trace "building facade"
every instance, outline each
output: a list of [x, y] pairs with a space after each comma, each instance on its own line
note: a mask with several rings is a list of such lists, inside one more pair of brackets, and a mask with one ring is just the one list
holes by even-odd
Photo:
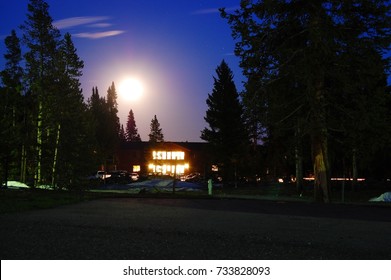
[[117, 159], [118, 161], [117, 168], [121, 170], [125, 170], [129, 172], [136, 172], [143, 176], [154, 175], [179, 176], [195, 173], [206, 174], [211, 168], [211, 163], [207, 151], [207, 143], [195, 142], [161, 142], [157, 143], [145, 142], [128, 142], [122, 144], [118, 152]]

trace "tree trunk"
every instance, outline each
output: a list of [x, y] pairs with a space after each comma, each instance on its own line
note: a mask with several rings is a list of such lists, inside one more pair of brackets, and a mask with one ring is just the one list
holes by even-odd
[[296, 136], [295, 157], [295, 167], [296, 175], [295, 173], [296, 179], [296, 186], [298, 194], [302, 194], [303, 190], [303, 158], [302, 151], [301, 130], [301, 124], [300, 120], [298, 120], [296, 132]]
[[53, 163], [52, 172], [52, 186], [54, 189], [56, 182], [56, 171], [58, 156], [58, 151], [60, 136], [60, 132], [61, 126], [62, 125], [58, 124], [57, 131], [55, 147]]
[[0, 181], [0, 185], [1, 184], [5, 183], [4, 184], [3, 186], [6, 188], [8, 187], [8, 181], [9, 165], [9, 151], [6, 151], [6, 153], [4, 157], [4, 179]]
[[20, 181], [24, 183], [26, 183], [26, 179], [27, 163], [27, 154], [25, 144], [22, 145], [21, 156], [21, 160], [20, 177]]
[[353, 148], [352, 153], [352, 187], [354, 191], [357, 186], [358, 178], [357, 158], [357, 149], [355, 148]]
[[314, 10], [311, 15], [312, 19], [309, 27], [310, 49], [309, 53], [313, 55], [309, 62], [309, 70], [308, 89], [310, 93], [312, 117], [312, 153], [315, 179], [314, 186], [314, 191], [315, 201], [330, 203], [329, 183], [328, 152], [328, 143], [327, 139], [328, 135], [327, 126], [325, 92], [325, 63], [327, 63], [327, 54], [324, 47], [324, 40], [322, 32], [325, 23], [323, 22], [318, 11], [322, 10], [321, 3], [317, 1], [313, 3]]
[[330, 203], [329, 183], [328, 174], [327, 151], [327, 139], [324, 139], [324, 137], [317, 137], [315, 136], [312, 143], [313, 147], [313, 160], [315, 181], [314, 184], [314, 191], [315, 201], [319, 202], [323, 202]]
[[323, 82], [321, 79], [317, 86], [315, 97], [315, 101], [313, 109], [314, 114], [313, 118], [312, 139], [312, 147], [314, 171], [315, 182], [314, 183], [314, 191], [315, 201], [319, 202], [323, 202], [330, 203], [329, 178], [328, 155], [328, 142], [327, 135], [326, 116], [326, 112], [324, 98]]
[[37, 159], [34, 182], [34, 186], [36, 187], [42, 182], [41, 178], [42, 150], [42, 120], [43, 114], [42, 101], [39, 101], [38, 108], [37, 132], [37, 145], [36, 147]]

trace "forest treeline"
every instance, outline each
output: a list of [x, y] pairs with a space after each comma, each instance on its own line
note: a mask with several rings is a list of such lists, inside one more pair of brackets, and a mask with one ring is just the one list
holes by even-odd
[[[4, 56], [6, 63], [1, 73], [0, 102], [1, 111], [0, 158], [1, 184], [6, 184], [7, 180], [15, 180], [27, 183], [31, 186], [49, 185], [55, 188], [74, 188], [81, 185], [81, 180], [86, 177], [93, 171], [115, 163], [115, 155], [121, 141], [142, 141], [138, 133], [133, 112], [130, 110], [125, 130], [120, 124], [118, 113], [117, 95], [114, 82], [109, 86], [106, 95], [100, 95], [97, 87], [93, 87], [91, 97], [85, 101], [82, 91], [80, 81], [84, 64], [78, 55], [70, 34], [61, 35], [58, 29], [54, 27], [47, 2], [40, 0], [31, 0], [28, 5], [26, 19], [19, 28], [21, 36], [14, 30], [5, 38], [6, 52]], [[155, 115], [151, 122], [151, 134], [150, 141], [159, 141], [164, 138], [159, 123]], [[155, 139], [157, 134], [161, 138]], [[156, 134], [152, 129], [157, 129]]]
[[240, 58], [240, 65], [246, 78], [245, 89], [242, 96], [245, 116], [253, 142], [261, 140], [265, 148], [265, 158], [273, 172], [279, 173], [290, 166], [294, 166], [295, 174], [300, 187], [303, 176], [303, 165], [310, 162], [312, 172], [315, 179], [315, 196], [318, 201], [329, 201], [330, 183], [330, 176], [350, 176], [356, 182], [359, 175], [379, 178], [391, 178], [389, 167], [391, 163], [391, 115], [390, 88], [387, 84], [387, 79], [390, 73], [391, 5], [389, 1], [360, 0], [354, 1], [328, 1], [324, 0], [304, 1], [290, 1], [282, 0], [270, 1], [241, 0], [240, 8], [230, 14], [221, 8], [221, 13], [230, 25], [236, 43], [235, 54]]
[[[211, 159], [222, 169], [225, 179], [241, 176], [295, 176], [299, 192], [303, 177], [309, 173], [315, 177], [315, 196], [318, 201], [329, 201], [330, 176], [351, 176], [354, 184], [359, 176], [380, 179], [391, 178], [391, 109], [390, 88], [387, 82], [390, 72], [390, 1], [320, 1], [260, 1], [242, 0], [239, 9], [230, 13], [221, 8], [221, 15], [229, 24], [236, 44], [235, 51], [246, 79], [243, 92], [238, 92], [233, 82], [233, 74], [224, 60], [217, 68], [213, 88], [206, 101], [209, 106], [204, 119], [208, 125], [199, 137], [209, 143]], [[20, 38], [14, 30], [5, 40], [7, 49], [5, 66], [1, 73], [1, 136], [1, 176], [37, 185], [44, 184], [61, 187], [77, 186], [79, 179], [102, 164], [114, 163], [116, 149], [121, 141], [141, 141], [131, 109], [125, 128], [119, 123], [115, 83], [109, 85], [106, 95], [100, 95], [97, 88], [93, 88], [91, 97], [85, 102], [79, 80], [82, 75], [83, 62], [78, 56], [70, 34], [62, 35], [53, 25], [46, 1], [30, 0], [26, 20], [20, 27]], [[151, 121], [150, 141], [160, 142], [165, 140], [156, 115]]]

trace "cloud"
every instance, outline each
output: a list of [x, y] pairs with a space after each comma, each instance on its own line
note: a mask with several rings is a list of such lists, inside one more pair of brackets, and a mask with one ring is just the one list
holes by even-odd
[[73, 36], [81, 38], [96, 39], [104, 38], [107, 37], [116, 36], [121, 34], [125, 32], [126, 31], [120, 30], [110, 30], [112, 31], [98, 32], [93, 33], [89, 32], [86, 32], [74, 34]]
[[53, 25], [57, 27], [59, 29], [64, 29], [76, 26], [84, 25], [94, 23], [101, 21], [104, 21], [109, 19], [109, 17], [105, 16], [97, 16], [95, 17], [76, 17], [68, 18], [56, 21], [53, 22]]
[[96, 23], [88, 25], [88, 27], [99, 28], [103, 28], [112, 26], [112, 24], [108, 23]]
[[[213, 14], [220, 13], [219, 8], [208, 8], [206, 9], [202, 9], [194, 11], [190, 14], [195, 15], [200, 15]], [[240, 8], [239, 6], [235, 6], [231, 7], [225, 8], [224, 7], [225, 11], [232, 11], [236, 10]]]
[[73, 27], [78, 27], [79, 33], [72, 34], [74, 37], [92, 39], [97, 39], [120, 35], [126, 31], [120, 30], [110, 30], [99, 32], [82, 32], [87, 28], [106, 28], [112, 26], [112, 23], [105, 22], [111, 18], [107, 16], [84, 16], [82, 17], [76, 17], [68, 18], [60, 20], [53, 22], [53, 25], [60, 29], [65, 29]]

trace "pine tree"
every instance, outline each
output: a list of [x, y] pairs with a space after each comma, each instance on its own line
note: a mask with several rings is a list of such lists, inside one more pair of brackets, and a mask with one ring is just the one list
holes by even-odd
[[[364, 45], [379, 54], [388, 49], [390, 42], [389, 24], [390, 4], [385, 1], [282, 1], [256, 1], [242, 0], [240, 9], [232, 14], [221, 12], [231, 25], [234, 38], [238, 39], [235, 52], [241, 59], [241, 65], [248, 80], [247, 85], [248, 105], [255, 104], [252, 108], [260, 108], [265, 111], [259, 115], [261, 124], [268, 129], [268, 136], [290, 126], [297, 132], [302, 128], [307, 128], [311, 141], [312, 158], [315, 178], [315, 200], [330, 202], [329, 172], [329, 145], [332, 123], [344, 123], [342, 118], [335, 120], [335, 112], [345, 111], [340, 102], [345, 90], [344, 85], [356, 85], [363, 76], [367, 78], [376, 74], [375, 72], [353, 79], [347, 77], [348, 67], [359, 55], [348, 49], [352, 46], [360, 51]], [[364, 74], [368, 65], [375, 63], [372, 56], [364, 58], [367, 63], [357, 63], [353, 72]]]
[[[23, 142], [22, 133], [23, 118], [22, 93], [22, 82], [23, 70], [20, 64], [22, 59], [20, 41], [16, 34], [15, 30], [12, 30], [11, 35], [7, 36], [5, 40], [5, 44], [8, 50], [4, 57], [6, 61], [5, 69], [0, 74], [1, 79], [3, 86], [0, 98], [0, 112], [1, 116], [0, 133], [0, 166], [0, 170], [5, 171], [0, 173], [0, 178], [3, 178], [6, 185], [9, 175], [15, 179], [16, 179], [20, 165], [16, 163], [21, 159], [20, 146]], [[10, 166], [13, 162], [13, 167], [10, 171]], [[0, 184], [4, 181], [0, 180]]]
[[149, 142], [156, 143], [160, 142], [164, 142], [164, 136], [160, 127], [160, 124], [155, 114], [154, 117], [151, 121], [150, 127]]
[[95, 151], [96, 163], [102, 165], [107, 166], [107, 163], [115, 164], [115, 154], [120, 143], [120, 135], [121, 129], [119, 119], [117, 113], [118, 112], [116, 100], [117, 96], [114, 83], [108, 88], [106, 98], [99, 96], [98, 87], [93, 88], [92, 96], [88, 101], [88, 108], [90, 120], [93, 125], [92, 129], [95, 139], [95, 144], [93, 150]]
[[[52, 115], [55, 122], [55, 127], [54, 131], [55, 139], [54, 151], [52, 169], [52, 186], [59, 184], [59, 188], [66, 184], [69, 188], [69, 182], [74, 182], [84, 174], [88, 173], [90, 157], [88, 151], [88, 146], [89, 138], [86, 120], [86, 109], [79, 79], [82, 75], [82, 70], [85, 64], [78, 56], [70, 34], [66, 33], [60, 42], [59, 49], [59, 56], [57, 65], [58, 69], [58, 79], [56, 99], [56, 112]], [[79, 125], [75, 131], [75, 123]]]
[[239, 100], [239, 96], [233, 80], [233, 74], [227, 63], [223, 60], [216, 70], [217, 77], [214, 77], [214, 86], [211, 94], [209, 94], [206, 102], [208, 106], [204, 120], [208, 123], [209, 128], [204, 128], [201, 135], [201, 139], [205, 140], [211, 145], [214, 158], [223, 170], [225, 181], [233, 178], [233, 168], [244, 155], [246, 145], [248, 141], [248, 136], [243, 118], [243, 111]]
[[104, 154], [105, 149], [104, 140], [103, 141], [105, 132], [104, 127], [104, 121], [105, 115], [103, 110], [104, 110], [105, 99], [99, 96], [99, 92], [97, 87], [92, 87], [92, 93], [91, 97], [87, 100], [88, 120], [90, 132], [92, 137], [91, 149], [95, 159], [95, 164], [98, 165], [104, 163], [106, 157]]
[[120, 143], [125, 143], [127, 142], [125, 130], [123, 125], [122, 124], [120, 130], [119, 135]]
[[89, 121], [92, 126], [91, 129], [94, 137], [93, 152], [95, 156], [96, 165], [102, 165], [106, 166], [107, 159], [111, 153], [112, 148], [112, 136], [111, 132], [114, 130], [110, 126], [110, 114], [107, 105], [105, 97], [100, 97], [98, 88], [94, 87], [92, 90], [92, 94], [88, 101]]
[[36, 142], [35, 146], [36, 150], [35, 156], [34, 177], [34, 185], [36, 186], [42, 183], [44, 178], [51, 177], [50, 159], [53, 148], [47, 145], [53, 142], [53, 134], [49, 132], [53, 129], [52, 112], [56, 105], [52, 103], [55, 99], [56, 88], [53, 83], [56, 79], [58, 56], [58, 49], [60, 34], [58, 30], [52, 24], [53, 21], [48, 11], [49, 7], [47, 3], [41, 0], [29, 0], [27, 19], [21, 27], [24, 32], [23, 39], [28, 51], [24, 56], [26, 63], [26, 72], [31, 104], [36, 114], [36, 130], [35, 134]]
[[120, 121], [118, 115], [117, 93], [114, 82], [112, 82], [112, 85], [107, 89], [106, 105], [108, 112], [108, 117], [106, 125], [106, 129], [108, 130], [108, 136], [107, 151], [109, 152], [108, 159], [112, 159], [113, 164], [115, 160], [114, 156], [117, 151], [120, 141], [119, 137], [120, 131]]
[[126, 125], [126, 132], [125, 130], [126, 140], [128, 142], [137, 142], [141, 141], [141, 138], [138, 132], [138, 129], [137, 129], [133, 111], [132, 112], [132, 108], [129, 112]]

